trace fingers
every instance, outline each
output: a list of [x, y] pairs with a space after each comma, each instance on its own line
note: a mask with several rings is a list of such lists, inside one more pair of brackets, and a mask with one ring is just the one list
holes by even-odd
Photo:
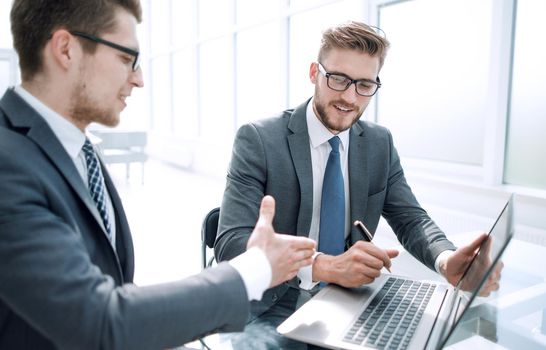
[[315, 242], [311, 239], [300, 237], [294, 237], [298, 247], [293, 249], [295, 249], [294, 257], [295, 255], [294, 268], [296, 272], [301, 268], [312, 264], [313, 262], [312, 257], [315, 251]]
[[300, 259], [296, 261], [293, 265], [293, 272], [295, 272], [297, 273], [300, 268], [311, 265], [313, 262], [312, 258], [310, 257], [305, 257], [307, 258]]
[[[495, 266], [494, 269], [479, 291], [479, 296], [483, 297], [487, 297], [493, 292], [499, 290], [500, 284], [501, 272], [504, 266], [503, 262], [499, 261]], [[471, 288], [475, 288], [475, 286], [471, 286]]]
[[364, 253], [364, 254], [373, 256], [381, 261], [381, 266], [376, 267], [380, 270], [384, 266], [389, 269], [392, 265], [390, 258], [398, 257], [399, 251], [395, 249], [382, 249], [368, 242], [358, 242], [352, 247], [354, 247]]
[[267, 250], [267, 254], [272, 265], [273, 271], [272, 286], [279, 284], [296, 276], [300, 268], [313, 264], [312, 257], [314, 253], [315, 242], [309, 238], [280, 234], [275, 234], [271, 236], [271, 243]]
[[272, 226], [273, 219], [275, 214], [275, 201], [273, 197], [268, 195], [263, 198], [261, 203], [258, 221], [257, 225], [263, 226], [270, 225]]
[[500, 283], [499, 285], [498, 281], [492, 281], [488, 280], [486, 285], [482, 287], [479, 293], [479, 296], [484, 297], [485, 297], [489, 296], [492, 292], [497, 291], [500, 287]]
[[291, 235], [277, 234], [282, 238], [291, 240], [291, 248], [297, 250], [306, 250], [311, 251], [311, 256], [314, 252], [314, 248], [315, 250], [316, 243], [314, 240], [304, 237], [293, 236]]
[[392, 263], [390, 259], [392, 259], [398, 256], [399, 255], [399, 251], [395, 249], [385, 249], [385, 252], [389, 258], [388, 264], [385, 264], [385, 266], [389, 271], [390, 273], [390, 269], [392, 265]]
[[395, 249], [385, 249], [385, 251], [389, 257], [390, 258], [392, 259], [393, 258], [397, 257], [399, 255], [399, 251]]

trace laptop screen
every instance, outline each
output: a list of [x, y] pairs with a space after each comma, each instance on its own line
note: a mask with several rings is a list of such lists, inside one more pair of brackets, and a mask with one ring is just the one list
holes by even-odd
[[464, 313], [467, 311], [474, 300], [480, 293], [485, 286], [486, 281], [493, 271], [514, 233], [513, 222], [513, 194], [510, 198], [497, 218], [487, 237], [482, 243], [473, 259], [470, 262], [456, 287], [456, 297], [452, 299], [452, 305], [450, 305], [450, 314], [442, 332], [441, 340], [439, 344], [443, 347], [456, 328]]

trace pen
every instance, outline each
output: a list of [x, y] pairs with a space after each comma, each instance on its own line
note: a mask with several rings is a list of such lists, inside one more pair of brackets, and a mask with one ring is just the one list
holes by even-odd
[[[365, 235], [368, 238], [369, 242], [373, 244], [372, 240], [373, 238], [372, 234], [369, 231], [361, 221], [357, 220], [354, 222], [354, 226], [358, 227]], [[391, 273], [392, 273], [389, 267], [385, 266], [384, 266], [390, 274]]]

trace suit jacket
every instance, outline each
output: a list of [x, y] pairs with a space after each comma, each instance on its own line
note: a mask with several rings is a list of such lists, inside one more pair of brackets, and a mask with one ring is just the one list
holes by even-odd
[[[307, 101], [295, 109], [286, 110], [281, 115], [242, 126], [239, 130], [234, 143], [232, 157], [227, 176], [226, 187], [220, 212], [218, 237], [215, 244], [215, 254], [221, 260], [230, 259], [244, 251], [251, 231], [257, 220], [261, 198], [265, 195], [272, 195], [276, 201], [276, 211], [274, 226], [277, 232], [308, 236], [311, 223], [313, 196], [312, 168], [309, 138], [306, 120]], [[434, 261], [443, 250], [455, 248], [418, 203], [406, 181], [390, 132], [384, 127], [365, 121], [359, 121], [350, 128], [350, 142], [348, 158], [350, 197], [350, 221], [364, 220], [371, 232], [375, 232], [381, 215], [385, 218], [405, 248], [428, 267], [434, 270]], [[279, 300], [289, 286], [285, 284], [265, 292], [262, 302], [252, 304], [252, 313], [259, 314]], [[353, 226], [346, 241], [346, 249], [359, 240], [368, 240]]]
[[13, 91], [8, 89], [0, 103], [0, 349], [158, 349], [179, 345], [210, 332], [218, 330], [230, 331], [242, 329], [248, 316], [249, 304], [241, 277], [229, 264], [222, 264], [199, 275], [177, 282], [138, 288], [132, 284], [134, 267], [133, 245], [129, 228], [120, 199], [106, 170], [101, 163], [106, 185], [116, 213], [116, 251], [112, 248], [105, 234], [101, 218], [72, 160], [43, 118]]

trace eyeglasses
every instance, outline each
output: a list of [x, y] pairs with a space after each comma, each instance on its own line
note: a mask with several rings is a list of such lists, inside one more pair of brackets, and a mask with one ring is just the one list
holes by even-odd
[[352, 79], [344, 75], [340, 74], [327, 73], [325, 69], [321, 63], [317, 63], [319, 72], [325, 76], [327, 80], [327, 86], [333, 90], [338, 91], [345, 91], [351, 86], [349, 85], [355, 84], [355, 90], [358, 95], [369, 97], [374, 95], [377, 91], [381, 84], [379, 77], [377, 77], [377, 81], [373, 81], [368, 79]]
[[108, 46], [130, 55], [134, 57], [132, 65], [132, 70], [137, 71], [140, 65], [140, 52], [112, 42], [89, 34], [77, 31], [70, 31], [71, 34], [75, 36], [81, 37], [88, 40]]

